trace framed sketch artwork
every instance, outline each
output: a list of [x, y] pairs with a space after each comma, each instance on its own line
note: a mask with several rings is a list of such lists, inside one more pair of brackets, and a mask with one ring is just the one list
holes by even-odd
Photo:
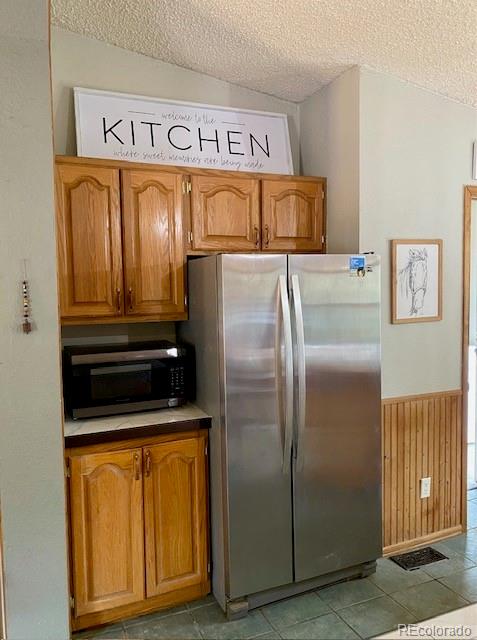
[[434, 239], [432, 240], [392, 240], [392, 315], [391, 319], [392, 323], [404, 323], [437, 321], [442, 319], [442, 240]]

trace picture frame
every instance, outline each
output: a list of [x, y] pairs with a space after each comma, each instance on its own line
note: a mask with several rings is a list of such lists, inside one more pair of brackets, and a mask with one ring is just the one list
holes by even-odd
[[391, 241], [391, 322], [394, 324], [438, 321], [442, 319], [442, 249], [443, 243], [441, 239], [397, 239]]

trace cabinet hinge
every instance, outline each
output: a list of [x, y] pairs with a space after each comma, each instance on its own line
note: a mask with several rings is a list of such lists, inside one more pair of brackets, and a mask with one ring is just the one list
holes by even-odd
[[325, 193], [326, 192], [322, 191], [322, 200], [326, 199], [325, 198]]
[[182, 190], [183, 194], [187, 194], [191, 192], [191, 182], [189, 181], [183, 181], [182, 184]]
[[187, 181], [187, 193], [191, 193], [192, 187], [191, 181]]
[[326, 242], [326, 236], [322, 235], [321, 240], [322, 244], [325, 244]]
[[65, 477], [67, 478], [71, 478], [71, 472], [69, 460], [65, 462]]
[[71, 594], [69, 600], [70, 604], [70, 608], [73, 609], [74, 609], [75, 605], [75, 599]]
[[208, 444], [206, 441], [205, 445], [205, 449], [204, 451], [206, 457], [208, 454]]
[[187, 307], [187, 301], [188, 303], [187, 295], [185, 295], [184, 298], [184, 306]]
[[189, 244], [192, 245], [193, 241], [193, 235], [191, 230], [190, 232], [189, 230], [188, 235]]
[[207, 572], [210, 576], [211, 570], [211, 564], [210, 560], [207, 564]]

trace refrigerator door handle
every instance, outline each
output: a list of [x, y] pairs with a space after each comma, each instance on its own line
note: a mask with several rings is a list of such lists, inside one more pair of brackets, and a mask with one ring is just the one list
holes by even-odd
[[282, 469], [284, 474], [290, 473], [292, 444], [293, 422], [293, 362], [292, 339], [291, 318], [286, 277], [285, 275], [279, 275], [279, 297], [284, 339], [285, 369], [285, 403], [284, 412], [282, 411], [281, 364], [281, 339], [280, 322], [277, 323], [276, 358], [276, 364], [278, 413], [281, 422], [284, 413], [285, 414], [284, 427], [284, 439]]
[[304, 456], [303, 447], [303, 440], [305, 425], [306, 387], [305, 343], [303, 315], [299, 280], [298, 275], [292, 275], [291, 278], [296, 337], [296, 368], [298, 393], [297, 396], [297, 426], [296, 449], [296, 469], [300, 471], [303, 467]]

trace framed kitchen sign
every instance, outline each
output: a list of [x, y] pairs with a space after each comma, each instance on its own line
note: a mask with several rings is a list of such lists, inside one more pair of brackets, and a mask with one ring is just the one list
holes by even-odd
[[442, 319], [442, 240], [434, 239], [432, 240], [392, 240], [391, 244], [392, 248], [392, 323], [404, 323], [438, 321]]
[[183, 102], [171, 101], [133, 95], [78, 88], [74, 88], [77, 149], [77, 156], [124, 160], [135, 162], [270, 173], [293, 174], [293, 168], [289, 137], [287, 118], [284, 114], [235, 109]]

